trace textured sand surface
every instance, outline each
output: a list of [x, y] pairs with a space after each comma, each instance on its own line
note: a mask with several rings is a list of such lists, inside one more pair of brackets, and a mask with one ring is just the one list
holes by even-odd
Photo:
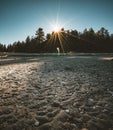
[[113, 130], [113, 62], [112, 57], [105, 56], [92, 56], [88, 55], [88, 56], [47, 56], [40, 57], [19, 57], [4, 59], [0, 59], [0, 130]]

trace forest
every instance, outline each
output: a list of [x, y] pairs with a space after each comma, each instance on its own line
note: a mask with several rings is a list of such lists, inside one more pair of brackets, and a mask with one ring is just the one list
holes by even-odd
[[26, 41], [18, 41], [8, 45], [7, 46], [1, 43], [0, 44], [0, 52], [8, 52], [33, 53], [56, 53], [57, 51], [57, 49], [58, 47], [61, 53], [75, 52], [79, 52], [98, 53], [109, 53], [113, 52], [113, 34], [110, 34], [108, 30], [103, 27], [101, 27], [96, 33], [93, 28], [85, 29], [84, 28], [83, 32], [80, 32], [75, 29], [76, 30], [66, 30], [63, 28], [58, 32], [52, 32], [51, 34], [49, 33], [45, 35], [43, 28], [38, 28], [38, 29], [35, 34], [36, 35], [31, 37], [29, 36], [24, 40]]

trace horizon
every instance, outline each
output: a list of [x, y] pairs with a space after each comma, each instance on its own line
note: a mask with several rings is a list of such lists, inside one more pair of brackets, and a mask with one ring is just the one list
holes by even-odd
[[58, 23], [60, 27], [66, 30], [75, 30], [75, 29], [81, 32], [86, 28], [88, 29], [92, 27], [96, 33], [101, 27], [102, 27], [106, 28], [109, 32], [111, 35], [113, 32], [113, 25], [112, 27], [113, 20], [112, 16], [113, 8], [113, 0], [103, 0], [105, 1], [99, 0], [98, 1], [88, 0], [84, 1], [80, 0], [72, 0], [68, 1], [62, 0], [33, 0], [9, 0], [11, 1], [5, 0], [1, 0], [0, 3], [0, 10], [1, 14], [0, 29], [1, 27], [0, 36], [0, 43], [4, 44], [6, 45], [11, 44], [19, 40], [20, 41], [24, 41], [27, 36], [33, 37], [38, 28], [42, 27], [45, 33], [45, 34], [50, 33], [53, 31], [53, 26], [57, 26], [54, 24]]

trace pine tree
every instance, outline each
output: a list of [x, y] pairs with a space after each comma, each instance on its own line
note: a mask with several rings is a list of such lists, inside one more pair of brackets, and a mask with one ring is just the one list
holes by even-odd
[[45, 39], [44, 37], [44, 33], [43, 28], [39, 28], [36, 32], [36, 39], [38, 43], [42, 43]]

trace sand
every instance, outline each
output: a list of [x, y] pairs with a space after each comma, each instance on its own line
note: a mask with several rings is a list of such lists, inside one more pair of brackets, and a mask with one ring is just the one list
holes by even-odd
[[12, 57], [4, 59], [0, 59], [0, 130], [113, 130], [113, 61], [111, 56], [107, 55], [88, 55], [86, 56], [80, 55], [76, 56], [51, 56], [23, 57]]

